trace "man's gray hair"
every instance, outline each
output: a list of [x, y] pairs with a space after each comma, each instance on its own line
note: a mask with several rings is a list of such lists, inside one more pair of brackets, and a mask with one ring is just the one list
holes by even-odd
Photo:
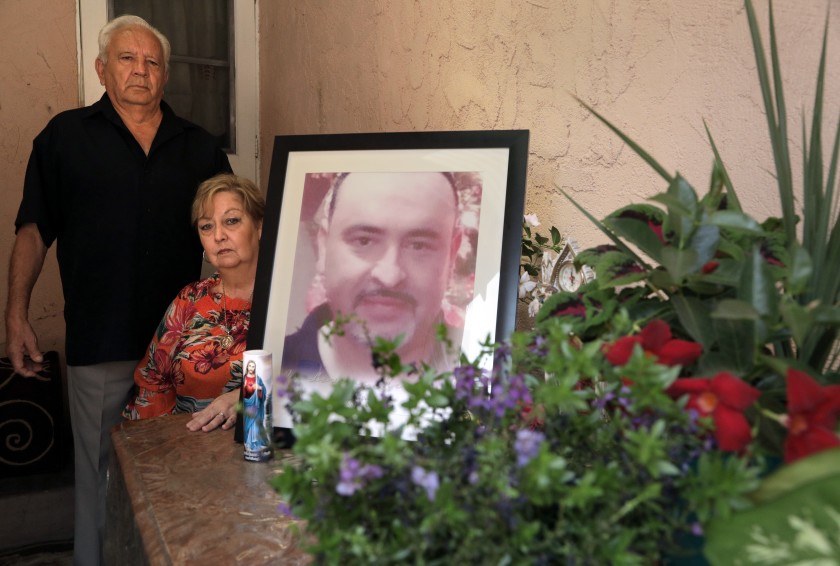
[[161, 45], [164, 59], [164, 73], [168, 73], [171, 50], [171, 46], [169, 40], [158, 30], [142, 18], [134, 15], [122, 15], [110, 21], [100, 30], [98, 38], [99, 53], [98, 57], [103, 63], [107, 63], [108, 59], [108, 55], [107, 51], [113, 34], [123, 29], [140, 27], [146, 29], [155, 35]]

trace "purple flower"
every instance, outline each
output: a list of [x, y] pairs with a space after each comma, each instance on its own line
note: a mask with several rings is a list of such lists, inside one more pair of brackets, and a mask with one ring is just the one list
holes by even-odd
[[419, 466], [415, 466], [412, 468], [411, 479], [414, 484], [425, 489], [429, 500], [434, 502], [437, 489], [439, 488], [439, 478], [437, 472], [434, 471], [428, 472], [423, 468]]
[[456, 395], [458, 399], [470, 399], [476, 386], [480, 381], [481, 374], [478, 369], [470, 365], [463, 366], [459, 366], [453, 369], [453, 375], [455, 379], [456, 389]]
[[507, 384], [507, 401], [506, 399], [507, 408], [514, 408], [520, 404], [528, 405], [532, 403], [532, 399], [530, 390], [527, 386], [524, 375], [518, 374], [510, 377]]
[[336, 492], [340, 495], [345, 496], [349, 496], [362, 487], [360, 473], [361, 466], [358, 460], [349, 457], [345, 455], [342, 460], [341, 467], [339, 473], [340, 480], [336, 487]]
[[596, 399], [593, 404], [597, 410], [605, 410], [609, 402], [615, 399], [615, 394], [612, 392], [608, 392], [602, 396]]
[[624, 385], [620, 388], [619, 393], [620, 394], [617, 398], [619, 405], [625, 409], [630, 408], [631, 404], [631, 400], [628, 396], [632, 393], [629, 387]]
[[493, 374], [497, 376], [503, 374], [508, 367], [510, 362], [512, 352], [512, 348], [510, 342], [501, 342], [496, 348], [493, 353], [494, 360], [493, 363]]
[[514, 448], [517, 454], [517, 466], [521, 468], [525, 466], [539, 453], [540, 447], [545, 438], [543, 433], [529, 429], [522, 429], [517, 432]]
[[362, 466], [357, 459], [344, 455], [339, 473], [340, 480], [336, 487], [336, 491], [339, 495], [346, 496], [350, 496], [357, 491], [363, 488], [367, 480], [377, 479], [382, 477], [384, 472], [380, 466], [376, 465], [368, 465]]
[[499, 377], [495, 378], [491, 384], [491, 389], [490, 394], [485, 403], [484, 408], [499, 418], [503, 417], [506, 411], [515, 409], [522, 405], [530, 405], [532, 402], [530, 391], [526, 384], [524, 376], [520, 374], [509, 376], [506, 381]]
[[367, 465], [362, 468], [361, 472], [361, 476], [366, 480], [377, 479], [381, 478], [384, 474], [383, 470], [380, 466], [376, 465]]
[[544, 336], [539, 334], [535, 336], [534, 341], [527, 347], [533, 354], [544, 357], [548, 354], [548, 346]]
[[282, 373], [276, 377], [275, 382], [275, 387], [277, 394], [279, 398], [291, 398], [291, 381], [288, 375], [284, 373]]
[[532, 401], [531, 394], [523, 375], [507, 375], [503, 372], [497, 372], [494, 366], [492, 376], [485, 371], [481, 371], [471, 366], [462, 366], [453, 371], [456, 383], [456, 398], [465, 402], [470, 410], [485, 413], [501, 419], [507, 410], [514, 410], [521, 405], [529, 405]]
[[698, 423], [700, 416], [699, 412], [692, 408], [687, 410], [687, 414], [689, 418], [689, 422], [687, 431], [689, 435], [696, 435], [699, 433], [700, 429], [699, 423]]
[[298, 518], [293, 512], [291, 506], [284, 502], [278, 503], [277, 510], [278, 512], [283, 515], [290, 518]]

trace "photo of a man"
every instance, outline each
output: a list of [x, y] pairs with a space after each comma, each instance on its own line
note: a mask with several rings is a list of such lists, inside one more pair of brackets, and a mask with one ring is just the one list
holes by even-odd
[[[294, 268], [296, 278], [301, 274], [309, 280], [304, 300], [291, 299], [306, 309], [303, 320], [290, 309], [281, 367], [283, 371], [319, 381], [330, 381], [346, 376], [369, 384], [379, 378], [372, 364], [371, 343], [375, 337], [401, 341], [396, 351], [404, 363], [426, 363], [438, 370], [450, 369], [458, 359], [460, 338], [463, 328], [463, 307], [472, 297], [478, 217], [481, 197], [481, 178], [477, 173], [403, 172], [360, 172], [308, 175], [303, 199], [320, 203], [315, 212], [305, 206], [301, 213], [301, 224], [312, 227], [298, 245]], [[437, 337], [436, 329], [443, 323], [454, 348], [449, 349]], [[343, 319], [340, 332], [333, 332], [335, 319]], [[319, 184], [327, 187], [326, 194], [314, 192]]]

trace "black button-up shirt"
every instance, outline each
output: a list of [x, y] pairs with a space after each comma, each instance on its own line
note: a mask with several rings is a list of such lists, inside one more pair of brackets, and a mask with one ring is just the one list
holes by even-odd
[[162, 102], [163, 118], [147, 156], [114, 109], [107, 94], [92, 106], [63, 112], [54, 117], [35, 139], [26, 173], [23, 196], [16, 220], [16, 228], [28, 223], [36, 224], [47, 247], [57, 240], [57, 254], [65, 302], [67, 364], [82, 365], [141, 358], [167, 306], [182, 287], [200, 276], [202, 248], [190, 219], [191, 204], [198, 184], [217, 173], [232, 171], [226, 155], [220, 149], [216, 139], [200, 127], [176, 116], [169, 106]]

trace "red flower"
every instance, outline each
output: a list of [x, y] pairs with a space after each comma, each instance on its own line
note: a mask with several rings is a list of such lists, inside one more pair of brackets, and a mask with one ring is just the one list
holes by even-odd
[[164, 321], [165, 330], [159, 341], [162, 344], [167, 345], [176, 343], [182, 335], [189, 321], [194, 317], [196, 310], [194, 306], [190, 301], [185, 303], [174, 303], [171, 308], [167, 311]]
[[231, 357], [235, 357], [240, 355], [247, 350], [247, 334], [246, 330], [232, 335], [234, 337], [234, 341], [233, 345], [229, 348], [229, 352], [228, 352]]
[[[155, 351], [150, 362], [145, 369], [145, 378], [150, 384], [162, 386], [166, 385], [173, 386], [179, 385], [183, 383], [184, 377], [179, 360], [171, 358], [166, 350], [158, 348]], [[168, 389], [167, 387], [161, 387], [161, 391]]]
[[760, 397], [760, 391], [727, 372], [720, 372], [712, 378], [687, 378], [677, 379], [669, 388], [667, 393], [676, 399], [684, 395], [689, 395], [687, 408], [696, 410], [701, 416], [711, 416], [715, 426], [715, 437], [721, 450], [739, 452], [748, 445], [752, 437], [749, 424], [742, 412]]
[[542, 406], [533, 407], [531, 404], [527, 404], [522, 407], [520, 416], [530, 430], [542, 430], [544, 427], [544, 421], [545, 411]]
[[785, 444], [785, 459], [788, 463], [820, 451], [840, 445], [840, 439], [834, 431], [840, 409], [840, 385], [822, 387], [806, 373], [790, 368], [787, 375], [787, 384], [788, 414], [786, 420], [788, 434]]
[[221, 348], [217, 340], [212, 341], [208, 341], [199, 349], [197, 349], [191, 353], [190, 358], [193, 362], [196, 371], [202, 374], [206, 374], [212, 369], [217, 369], [229, 361], [229, 354]]
[[605, 345], [604, 353], [608, 361], [616, 366], [623, 366], [628, 362], [636, 344], [640, 345], [646, 354], [656, 356], [658, 363], [669, 366], [681, 365], [685, 367], [695, 362], [702, 352], [702, 346], [697, 343], [676, 339], [672, 339], [671, 331], [667, 323], [660, 320], [654, 320], [644, 327], [639, 335], [623, 337], [611, 344]]
[[707, 274], [712, 273], [719, 267], [719, 262], [713, 260], [706, 263], [702, 266], [701, 271], [703, 274]]

